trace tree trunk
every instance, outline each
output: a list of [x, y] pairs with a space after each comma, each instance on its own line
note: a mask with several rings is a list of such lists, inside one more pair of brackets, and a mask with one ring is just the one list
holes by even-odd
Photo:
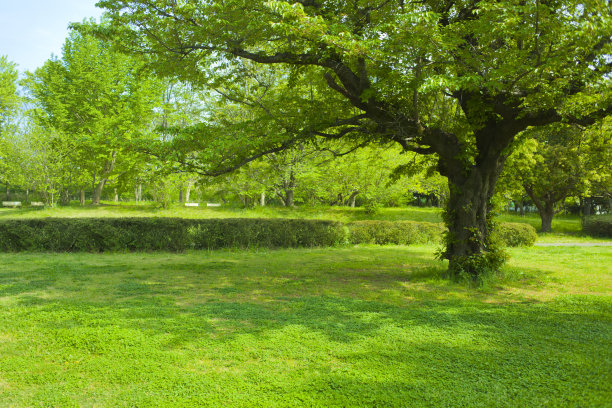
[[585, 197], [584, 199], [583, 206], [582, 210], [583, 216], [590, 216], [592, 212], [592, 198], [590, 197]]
[[356, 197], [359, 193], [359, 191], [353, 191], [350, 196], [348, 201], [351, 208], [354, 208], [355, 206]]
[[183, 188], [182, 185], [179, 189], [179, 203], [183, 203], [184, 202], [183, 199]]
[[62, 206], [66, 206], [70, 204], [71, 195], [69, 190], [62, 190], [60, 193], [60, 199], [59, 204]]
[[80, 205], [83, 206], [85, 205], [85, 191], [86, 190], [82, 189], [80, 191]]
[[449, 260], [449, 271], [454, 278], [465, 274], [473, 279], [477, 278], [485, 269], [496, 270], [503, 264], [503, 257], [495, 258], [490, 246], [490, 228], [489, 215], [491, 208], [491, 200], [496, 182], [504, 160], [500, 159], [501, 164], [492, 164], [489, 168], [472, 166], [465, 172], [457, 171], [447, 172], [449, 180], [450, 194], [447, 205], [445, 222], [449, 231], [446, 242], [445, 258]]
[[114, 202], [118, 202], [119, 200], [119, 196], [117, 192], [117, 188], [114, 188]]
[[193, 184], [193, 182], [189, 181], [186, 188], [185, 198], [185, 202], [190, 202], [190, 195]]
[[10, 201], [10, 191], [9, 184], [7, 181], [6, 186], [6, 201]]
[[523, 199], [521, 200], [520, 211], [520, 215], [523, 216], [525, 215], [525, 200]]
[[265, 192], [262, 192], [260, 196], [260, 204], [263, 208], [266, 204], [266, 196]]
[[294, 193], [293, 189], [287, 189], [285, 193], [285, 198], [284, 205], [287, 207], [294, 207]]
[[108, 179], [102, 177], [96, 186], [92, 199], [92, 204], [95, 205], [99, 205], [101, 200], [101, 197], [104, 186]]
[[552, 202], [545, 202], [541, 208], [538, 208], [541, 220], [541, 232], [552, 232], [552, 222], [554, 214], [554, 207]]
[[26, 188], [26, 203], [29, 203], [29, 188]]

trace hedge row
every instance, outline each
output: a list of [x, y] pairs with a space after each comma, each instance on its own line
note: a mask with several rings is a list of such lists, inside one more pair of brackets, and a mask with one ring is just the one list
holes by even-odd
[[253, 247], [278, 248], [322, 246], [331, 246], [344, 242], [346, 233], [342, 224], [329, 221], [311, 220], [255, 219], [226, 219], [192, 220], [169, 218], [46, 218], [42, 219], [0, 221], [0, 251], [7, 252], [21, 251], [88, 252], [119, 251], [182, 251], [186, 249], [246, 248]]
[[602, 215], [598, 216], [587, 217], [582, 220], [582, 228], [584, 232], [592, 236], [612, 238], [612, 215]]
[[[360, 221], [348, 224], [350, 234], [348, 241], [355, 244], [363, 243], [384, 245], [385, 244], [397, 244], [404, 245], [424, 243], [440, 243], [445, 227], [440, 223], [417, 222], [411, 221]], [[494, 235], [503, 246], [530, 246], [534, 244], [537, 238], [536, 230], [531, 225], [523, 223], [499, 223]]]
[[[294, 219], [222, 219], [190, 220], [174, 218], [46, 218], [42, 219], [10, 220], [0, 221], [0, 252], [30, 251], [77, 252], [130, 251], [182, 251], [188, 249], [251, 248], [281, 248], [331, 246], [343, 243], [366, 244], [414, 244], [440, 241], [444, 228], [441, 224], [407, 221], [392, 222], [386, 221], [361, 221], [345, 224], [331, 221]], [[527, 224], [502, 224], [499, 233], [502, 242], [508, 245], [531, 245], [535, 240], [535, 230]]]

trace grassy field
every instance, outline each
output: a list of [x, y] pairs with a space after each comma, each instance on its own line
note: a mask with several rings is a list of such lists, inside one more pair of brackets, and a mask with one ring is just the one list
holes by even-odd
[[182, 254], [0, 254], [0, 406], [5, 407], [160, 407], [164, 406], [187, 407], [357, 407], [605, 407], [612, 399], [612, 247], [514, 249], [504, 277], [477, 290], [443, 279], [445, 264], [433, 260], [433, 246], [395, 247], [389, 246], [257, 252], [241, 251], [197, 252]]

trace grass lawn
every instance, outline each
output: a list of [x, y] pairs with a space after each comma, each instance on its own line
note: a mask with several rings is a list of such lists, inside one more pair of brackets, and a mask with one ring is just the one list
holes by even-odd
[[251, 252], [247, 251], [192, 252], [184, 254], [0, 254], [0, 406], [13, 407], [116, 407], [201, 407], [315, 407], [605, 407], [612, 401], [612, 247], [514, 249], [504, 278], [478, 290], [442, 279], [444, 264], [433, 260], [434, 246], [390, 247], [355, 247]]

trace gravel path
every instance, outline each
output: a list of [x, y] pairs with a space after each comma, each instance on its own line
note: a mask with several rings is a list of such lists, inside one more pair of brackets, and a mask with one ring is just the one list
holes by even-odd
[[564, 247], [575, 246], [583, 247], [606, 246], [612, 246], [612, 242], [600, 242], [596, 243], [535, 243], [535, 246], [546, 247]]

